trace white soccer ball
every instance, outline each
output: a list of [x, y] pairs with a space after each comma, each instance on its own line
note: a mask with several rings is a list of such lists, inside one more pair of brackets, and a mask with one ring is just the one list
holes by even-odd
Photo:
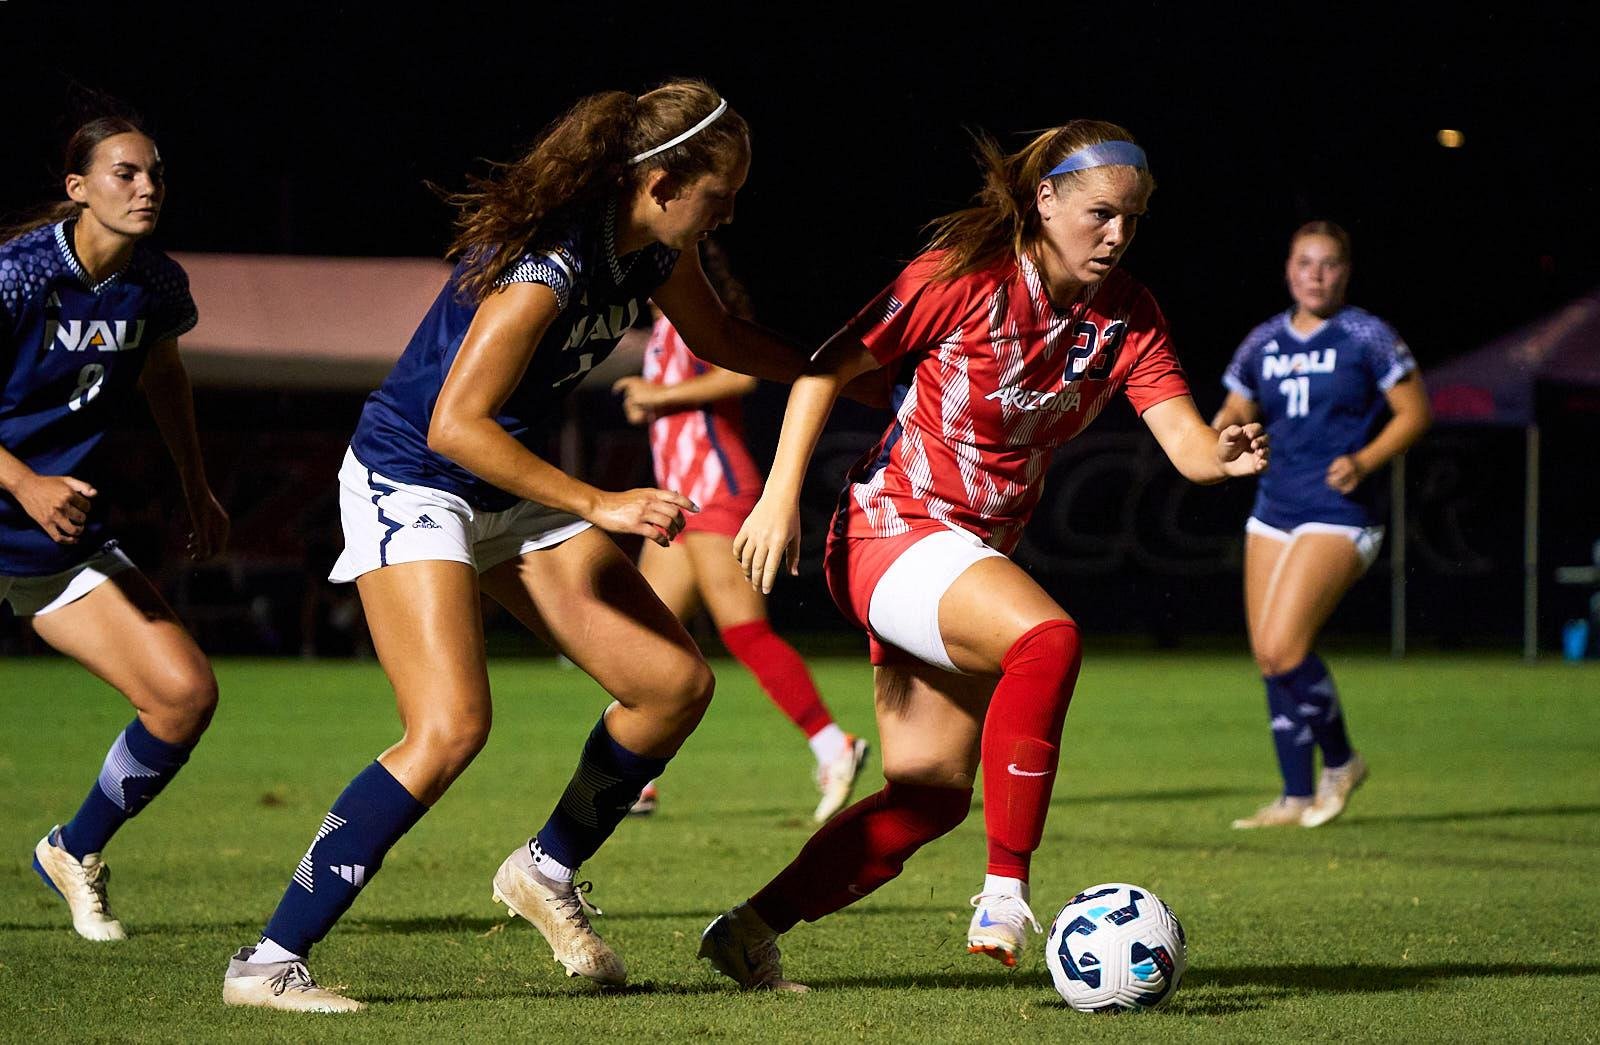
[[1123, 883], [1109, 883], [1086, 888], [1066, 904], [1054, 920], [1049, 933], [1046, 958], [1055, 987], [1069, 1005], [1081, 1011], [1136, 1011], [1154, 1008], [1165, 1002], [1176, 990], [1187, 966], [1186, 938], [1179, 921], [1168, 906], [1147, 889]]

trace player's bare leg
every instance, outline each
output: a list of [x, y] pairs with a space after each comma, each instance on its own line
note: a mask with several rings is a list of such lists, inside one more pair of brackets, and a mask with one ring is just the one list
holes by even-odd
[[[679, 621], [686, 624], [700, 608], [701, 601], [693, 562], [685, 546], [681, 538], [665, 548], [651, 541], [644, 542], [638, 564], [640, 572], [652, 589]], [[631, 815], [648, 815], [658, 811], [660, 800], [659, 782], [654, 780], [646, 784], [630, 810]]]
[[576, 774], [544, 828], [506, 858], [494, 879], [494, 897], [537, 927], [569, 974], [612, 985], [626, 982], [625, 964], [594, 931], [581, 897], [586, 884], [573, 881], [579, 864], [602, 845], [648, 781], [656, 776], [699, 722], [712, 696], [713, 676], [686, 631], [607, 535], [590, 529], [553, 548], [529, 553], [486, 571], [482, 589], [589, 674], [614, 698], [587, 741]]
[[64, 826], [53, 827], [34, 849], [34, 867], [47, 884], [67, 900], [76, 932], [91, 940], [122, 940], [125, 931], [111, 910], [106, 892], [110, 873], [99, 853], [112, 832], [149, 802], [181, 767], [211, 720], [217, 701], [217, 685], [207, 659], [150, 582], [136, 570], [121, 571], [68, 605], [33, 618], [34, 631], [49, 645], [76, 661], [123, 694], [138, 712], [138, 722], [124, 731], [78, 815]]
[[732, 550], [732, 538], [720, 534], [691, 532], [680, 538], [690, 555], [699, 592], [727, 647], [756, 677], [773, 702], [805, 734], [816, 761], [814, 778], [820, 797], [812, 818], [821, 824], [845, 807], [865, 764], [870, 746], [866, 739], [845, 733], [836, 723], [817, 690], [811, 674], [799, 654], [767, 625], [766, 597], [749, 585]]

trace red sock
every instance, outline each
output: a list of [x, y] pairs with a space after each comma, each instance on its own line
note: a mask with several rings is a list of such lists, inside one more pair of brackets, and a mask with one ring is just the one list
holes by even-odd
[[816, 832], [793, 861], [748, 902], [764, 922], [776, 932], [786, 932], [801, 920], [815, 921], [858, 900], [898, 875], [907, 859], [923, 845], [949, 832], [964, 820], [970, 807], [972, 790], [892, 783], [846, 809]]
[[985, 720], [981, 748], [989, 874], [1027, 880], [1031, 854], [1040, 844], [1057, 767], [1062, 727], [1082, 660], [1078, 629], [1072, 621], [1056, 620], [1040, 624], [1020, 637], [1002, 659], [1002, 675], [991, 700]]
[[802, 729], [808, 738], [834, 722], [833, 718], [821, 699], [806, 665], [795, 649], [773, 632], [767, 619], [757, 619], [721, 630], [720, 635], [729, 652], [751, 671], [772, 700], [795, 725]]

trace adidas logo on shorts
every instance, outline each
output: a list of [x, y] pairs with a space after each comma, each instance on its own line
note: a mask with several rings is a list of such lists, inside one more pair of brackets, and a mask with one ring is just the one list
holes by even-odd
[[416, 521], [412, 524], [413, 528], [426, 529], [440, 529], [440, 525], [433, 521], [428, 515], [425, 514], [418, 517]]

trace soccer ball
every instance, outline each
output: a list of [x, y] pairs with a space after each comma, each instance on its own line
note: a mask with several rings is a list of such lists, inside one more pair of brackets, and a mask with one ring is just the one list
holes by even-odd
[[1081, 1011], [1138, 1011], [1158, 1007], [1175, 992], [1187, 966], [1186, 940], [1182, 927], [1170, 908], [1147, 889], [1123, 883], [1109, 883], [1090, 887], [1072, 898], [1056, 917], [1049, 932], [1046, 959], [1056, 989], [1070, 1006]]

